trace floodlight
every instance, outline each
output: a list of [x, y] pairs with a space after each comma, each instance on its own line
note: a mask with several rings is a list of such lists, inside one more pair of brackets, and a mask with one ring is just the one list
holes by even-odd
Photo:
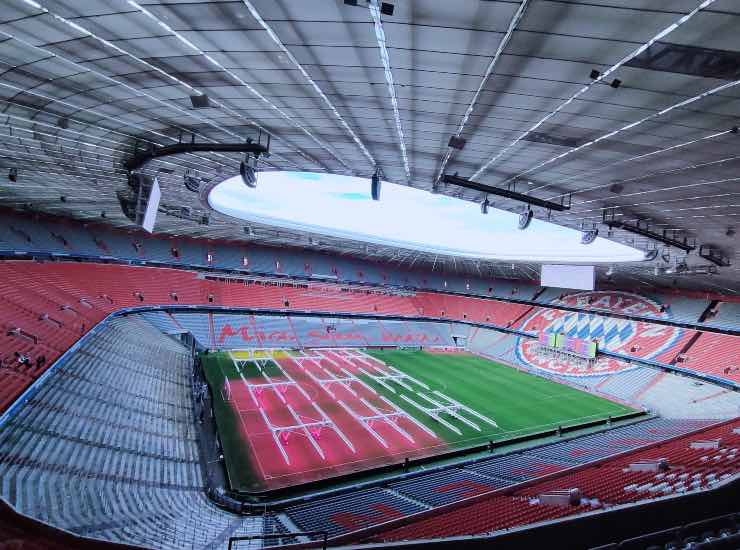
[[590, 229], [582, 232], [581, 244], [585, 245], [592, 244], [596, 239], [598, 235], [598, 228]]
[[201, 183], [200, 178], [192, 175], [192, 170], [188, 169], [183, 176], [183, 180], [186, 188], [190, 191], [197, 194], [200, 190], [200, 185]]
[[380, 200], [381, 184], [380, 175], [378, 170], [372, 175], [371, 184], [371, 195], [373, 200], [378, 201]]
[[240, 173], [242, 181], [247, 187], [256, 188], [257, 180], [257, 157], [247, 153], [244, 160], [241, 161], [240, 166]]
[[532, 220], [534, 215], [532, 209], [527, 209], [520, 214], [518, 222], [518, 229], [523, 230], [528, 228]]
[[651, 261], [656, 259], [659, 253], [658, 249], [653, 249], [645, 252], [645, 260], [647, 261]]

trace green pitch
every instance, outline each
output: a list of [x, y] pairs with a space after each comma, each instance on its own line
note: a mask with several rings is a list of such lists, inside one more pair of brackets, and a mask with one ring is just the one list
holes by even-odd
[[[439, 354], [417, 351], [387, 351], [369, 350], [368, 354], [392, 366], [429, 386], [428, 396], [436, 390], [496, 422], [498, 428], [477, 420], [480, 431], [445, 416], [461, 433], [457, 434], [399, 397], [405, 395], [417, 403], [428, 406], [416, 393], [393, 383], [394, 393], [363, 374], [359, 376], [372, 388], [431, 429], [446, 445], [447, 451], [472, 447], [492, 441], [503, 442], [519, 436], [541, 432], [560, 426], [567, 427], [635, 412], [630, 408], [556, 382], [549, 381], [470, 354]], [[274, 445], [271, 440], [249, 441], [253, 439], [251, 431], [245, 438], [245, 428], [251, 426], [256, 432], [265, 431], [259, 418], [247, 424], [222, 396], [225, 378], [229, 378], [237, 391], [241, 386], [241, 377], [227, 353], [213, 353], [201, 356], [206, 377], [212, 389], [214, 411], [232, 488], [249, 492], [270, 490], [270, 481], [262, 478], [254, 466], [253, 453], [265, 445], [271, 450]], [[243, 377], [261, 379], [258, 368], [248, 361], [242, 371]], [[279, 377], [281, 370], [267, 359], [260, 364], [271, 377]], [[327, 411], [332, 410], [327, 397], [319, 392], [316, 397]], [[350, 437], [371, 437], [361, 430]], [[430, 454], [446, 452], [442, 449], [435, 451], [430, 448]], [[389, 457], [388, 464], [399, 461]], [[334, 477], [328, 471], [325, 478]]]
[[462, 435], [440, 428], [434, 421], [398, 397], [402, 393], [411, 394], [401, 388], [397, 395], [366, 379], [376, 390], [434, 430], [454, 448], [474, 446], [491, 440], [500, 441], [561, 426], [566, 427], [634, 412], [631, 408], [567, 386], [525, 373], [480, 357], [468, 354], [436, 354], [417, 351], [387, 350], [370, 350], [368, 354], [427, 384], [433, 390], [438, 390], [459, 402], [492, 419], [499, 425], [497, 429], [481, 422], [481, 433], [464, 425], [456, 424], [461, 431]]

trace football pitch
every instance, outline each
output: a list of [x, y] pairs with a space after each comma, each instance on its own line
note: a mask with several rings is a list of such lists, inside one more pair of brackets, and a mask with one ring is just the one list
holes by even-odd
[[252, 493], [269, 491], [354, 473], [428, 457], [539, 432], [559, 426], [571, 426], [634, 412], [627, 406], [469, 354], [394, 350], [364, 350], [349, 349], [283, 350], [245, 350], [200, 355], [212, 392], [217, 425], [232, 489]]

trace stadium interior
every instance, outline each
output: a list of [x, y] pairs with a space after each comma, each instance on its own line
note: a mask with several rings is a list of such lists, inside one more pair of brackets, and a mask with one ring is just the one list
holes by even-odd
[[0, 0], [0, 550], [88, 548], [152, 549], [363, 548], [580, 548], [625, 549], [740, 548], [740, 242], [736, 233], [740, 211], [740, 2], [733, 0], [144, 0]]

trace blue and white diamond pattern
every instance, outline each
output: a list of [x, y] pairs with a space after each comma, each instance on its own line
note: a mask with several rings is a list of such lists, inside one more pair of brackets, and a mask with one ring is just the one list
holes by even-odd
[[618, 350], [626, 343], [630, 341], [635, 334], [635, 323], [629, 320], [598, 316], [594, 316], [584, 313], [577, 313], [573, 312], [564, 315], [554, 320], [546, 327], [544, 331], [555, 333], [564, 333], [569, 337], [587, 340], [598, 340], [600, 348], [611, 351]]

